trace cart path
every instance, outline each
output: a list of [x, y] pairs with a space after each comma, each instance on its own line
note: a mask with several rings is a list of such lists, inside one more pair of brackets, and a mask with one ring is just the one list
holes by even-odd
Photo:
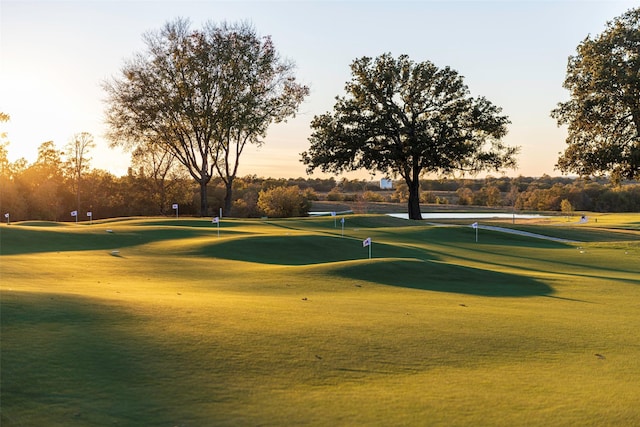
[[[554, 237], [530, 232], [507, 228], [487, 225], [478, 224], [477, 227], [480, 229], [501, 232], [512, 234], [520, 235], [528, 237], [535, 238], [557, 242], [564, 243], [582, 243], [579, 241], [571, 240], [567, 239]], [[434, 223], [429, 223], [430, 225], [439, 226], [461, 226], [459, 225], [450, 225]], [[473, 227], [471, 224], [466, 227]]]

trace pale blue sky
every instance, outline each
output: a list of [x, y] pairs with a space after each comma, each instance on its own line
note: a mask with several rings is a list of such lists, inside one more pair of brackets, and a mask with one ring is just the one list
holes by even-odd
[[[562, 88], [568, 57], [584, 37], [602, 32], [607, 22], [638, 4], [630, 1], [296, 1], [73, 1], [20, 1], [0, 0], [0, 110], [11, 115], [11, 122], [2, 128], [9, 133], [11, 161], [22, 156], [33, 162], [41, 142], [53, 140], [61, 149], [75, 133], [86, 131], [94, 135], [98, 146], [93, 152], [92, 166], [124, 175], [129, 164], [129, 156], [117, 149], [112, 151], [102, 136], [104, 132], [101, 81], [117, 73], [125, 60], [144, 47], [140, 36], [179, 16], [190, 18], [195, 28], [207, 21], [250, 21], [261, 35], [271, 35], [280, 54], [296, 63], [298, 79], [311, 87], [311, 94], [301, 106], [297, 118], [271, 128], [264, 146], [248, 150], [242, 159], [239, 175], [255, 174], [267, 177], [296, 177], [306, 175], [299, 154], [308, 148], [309, 124], [313, 116], [331, 110], [336, 95], [343, 95], [344, 83], [350, 79], [349, 64], [356, 58], [390, 52], [394, 55], [407, 54], [416, 62], [428, 60], [440, 67], [450, 66], [462, 74], [473, 95], [482, 95], [503, 109], [512, 121], [505, 142], [522, 147], [518, 171], [507, 171], [507, 175], [539, 176], [543, 174], [558, 175], [554, 168], [559, 152], [564, 150], [566, 130], [558, 127], [548, 114], [558, 102], [567, 99], [568, 93]], [[368, 177], [366, 171], [349, 177]]]

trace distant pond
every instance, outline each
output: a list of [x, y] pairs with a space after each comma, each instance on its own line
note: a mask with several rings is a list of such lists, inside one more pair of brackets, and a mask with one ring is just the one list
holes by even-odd
[[[422, 213], [422, 218], [434, 220], [437, 219], [499, 219], [503, 218], [510, 219], [540, 219], [548, 217], [547, 215], [531, 214], [494, 213], [486, 213], [488, 212], [477, 213], [441, 212], [435, 213]], [[408, 213], [393, 213], [388, 215], [397, 218], [404, 219], [408, 219]]]

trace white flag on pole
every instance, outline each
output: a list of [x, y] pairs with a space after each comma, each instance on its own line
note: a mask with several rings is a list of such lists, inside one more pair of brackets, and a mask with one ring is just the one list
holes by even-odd
[[172, 209], [178, 209], [178, 204], [173, 204], [172, 207]]
[[478, 222], [475, 222], [471, 225], [474, 230], [475, 228], [475, 241], [478, 242], [478, 231], [479, 225], [478, 227]]
[[9, 218], [9, 213], [5, 213], [4, 216], [5, 218]]
[[92, 213], [90, 210], [88, 213], [87, 211], [87, 216], [90, 217], [92, 217]]
[[335, 217], [337, 214], [335, 211], [332, 211], [331, 214], [331, 216]]
[[212, 219], [212, 223], [219, 223], [219, 217], [215, 217]]
[[371, 245], [371, 238], [369, 237], [363, 241], [363, 247], [366, 247]]
[[340, 221], [343, 225], [345, 222], [345, 218], [344, 217], [340, 219], [342, 220]]
[[77, 210], [73, 210], [75, 211], [71, 211], [71, 213], [70, 213], [72, 217], [77, 217], [78, 213]]

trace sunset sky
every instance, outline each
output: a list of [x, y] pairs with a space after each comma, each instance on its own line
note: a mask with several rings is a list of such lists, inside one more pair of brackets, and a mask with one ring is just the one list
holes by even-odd
[[[142, 34], [178, 17], [189, 18], [196, 29], [205, 21], [249, 21], [261, 35], [271, 35], [280, 55], [297, 63], [297, 78], [312, 89], [295, 119], [271, 128], [263, 146], [247, 150], [241, 160], [239, 176], [254, 174], [265, 177], [293, 177], [306, 176], [299, 154], [308, 148], [309, 124], [314, 116], [332, 110], [336, 95], [344, 95], [344, 85], [350, 78], [349, 64], [356, 58], [389, 52], [396, 56], [407, 53], [414, 62], [429, 60], [439, 67], [450, 66], [463, 75], [473, 96], [484, 96], [501, 108], [511, 121], [506, 143], [522, 146], [518, 170], [505, 173], [509, 176], [560, 175], [554, 168], [559, 152], [564, 150], [566, 130], [558, 127], [549, 114], [558, 102], [566, 100], [569, 94], [563, 89], [567, 59], [587, 34], [596, 35], [604, 30], [606, 22], [638, 5], [636, 1], [325, 1], [111, 1], [105, 0], [71, 1], [0, 1], [0, 110], [12, 116], [9, 123], [0, 125], [8, 133], [10, 161], [22, 157], [34, 162], [39, 144], [52, 140], [61, 149], [75, 133], [86, 131], [94, 135], [97, 146], [91, 153], [91, 166], [123, 175], [129, 165], [129, 154], [109, 147], [104, 137], [102, 81], [117, 74], [124, 61], [143, 49]], [[371, 175], [364, 171], [348, 177], [366, 178]]]

